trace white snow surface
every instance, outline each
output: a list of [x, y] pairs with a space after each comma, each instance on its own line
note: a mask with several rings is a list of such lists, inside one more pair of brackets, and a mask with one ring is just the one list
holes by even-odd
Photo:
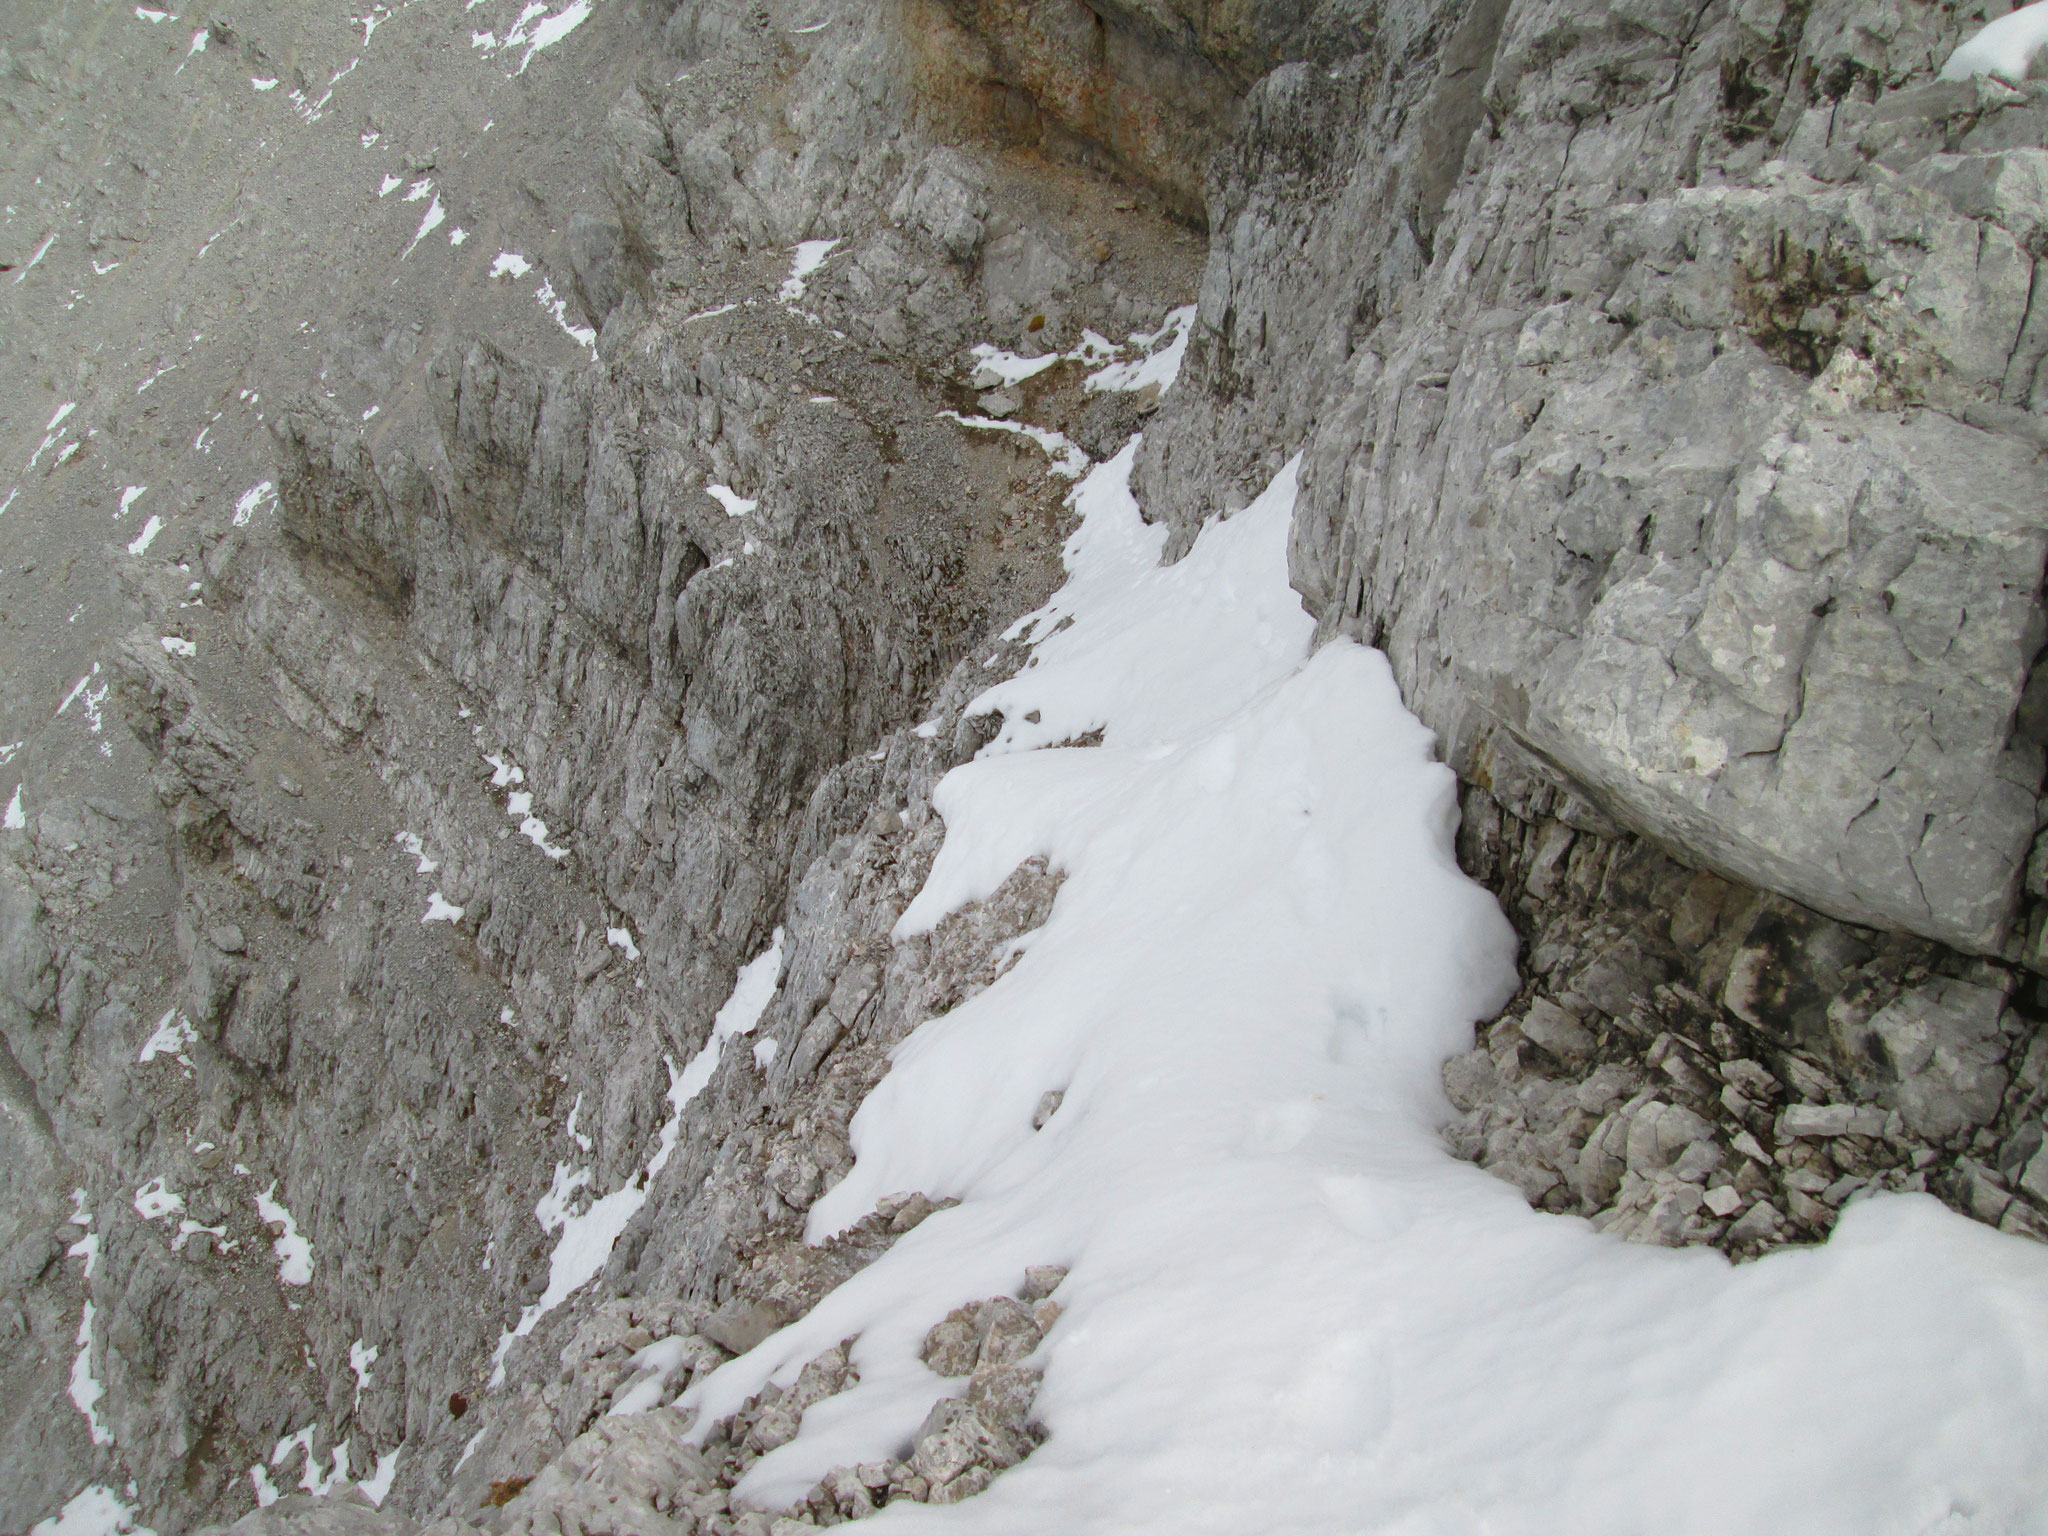
[[163, 1176], [148, 1181], [135, 1192], [132, 1204], [138, 1216], [145, 1220], [155, 1220], [165, 1216], [182, 1212], [185, 1208], [182, 1196], [169, 1189]]
[[1060, 432], [1030, 424], [946, 410], [938, 413], [966, 428], [1022, 435], [1035, 443], [1049, 456], [1051, 472], [1069, 479], [1076, 479], [1086, 471], [1090, 462], [1087, 453]]
[[719, 502], [729, 516], [737, 517], [747, 515], [759, 507], [759, 500], [742, 497], [729, 486], [721, 483], [706, 483], [706, 494]]
[[[970, 349], [976, 366], [997, 376], [1004, 387], [1023, 383], [1063, 361], [1078, 361], [1094, 367], [1085, 384], [1087, 391], [1135, 391], [1157, 383], [1162, 394], [1176, 382], [1198, 307], [1192, 304], [1170, 310], [1158, 331], [1133, 334], [1120, 345], [1090, 330], [1084, 331], [1082, 340], [1074, 349], [1027, 358], [985, 342]], [[1126, 350], [1136, 355], [1119, 360]]]
[[114, 1491], [104, 1486], [92, 1485], [83, 1489], [63, 1506], [62, 1511], [30, 1527], [30, 1536], [157, 1536], [153, 1530], [137, 1523], [137, 1509], [123, 1502]]
[[[576, 1194], [592, 1183], [592, 1170], [557, 1162], [549, 1191], [536, 1203], [535, 1216], [544, 1230], [561, 1233], [550, 1257], [549, 1283], [540, 1299], [524, 1308], [514, 1329], [501, 1333], [489, 1385], [494, 1388], [504, 1381], [504, 1362], [513, 1343], [602, 1270], [620, 1234], [646, 1201], [649, 1182], [667, 1166], [679, 1138], [683, 1108], [709, 1081], [726, 1040], [751, 1031], [772, 998], [781, 976], [783, 930], [777, 928], [767, 950], [739, 971], [732, 994], [717, 1013], [707, 1043], [680, 1073], [669, 1061], [670, 1084], [666, 1096], [672, 1113], [658, 1133], [657, 1146], [644, 1169], [611, 1194], [592, 1200], [580, 1213], [573, 1210]], [[508, 782], [516, 770], [487, 757]]]
[[379, 1455], [370, 1476], [357, 1481], [356, 1488], [374, 1505], [380, 1506], [389, 1493], [397, 1472], [402, 1445]]
[[1162, 394], [1176, 382], [1183, 361], [1197, 310], [1194, 304], [1171, 310], [1160, 330], [1149, 335], [1134, 335], [1128, 344], [1139, 349], [1143, 355], [1131, 360], [1111, 363], [1089, 376], [1086, 386], [1089, 391], [1136, 391], [1156, 384]]
[[137, 1058], [138, 1064], [149, 1062], [161, 1054], [167, 1054], [189, 1066], [190, 1062], [184, 1053], [187, 1047], [197, 1045], [198, 1035], [189, 1020], [174, 1006], [160, 1018], [152, 1034], [143, 1044]]
[[[957, 1197], [797, 1322], [682, 1396], [706, 1425], [849, 1337], [859, 1384], [810, 1408], [797, 1438], [759, 1461], [736, 1492], [759, 1505], [799, 1497], [825, 1469], [897, 1454], [936, 1397], [954, 1390], [916, 1359], [922, 1336], [956, 1304], [1016, 1290], [1027, 1264], [1068, 1264], [1037, 1410], [1051, 1438], [982, 1495], [945, 1510], [892, 1505], [875, 1527], [1023, 1533], [1514, 1533], [1877, 1536], [2038, 1531], [2048, 1491], [2038, 1429], [2048, 1408], [2048, 1252], [1956, 1216], [1926, 1196], [1876, 1196], [1849, 1207], [1830, 1242], [1733, 1268], [1714, 1250], [1637, 1247], [1529, 1208], [1516, 1190], [1444, 1151], [1439, 1066], [1512, 991], [1514, 938], [1491, 898], [1454, 865], [1455, 786], [1378, 653], [1341, 639], [1312, 652], [1312, 625], [1286, 584], [1293, 470], [1169, 569], [1129, 493], [1129, 447], [1082, 482], [1067, 585], [1036, 621], [1038, 663], [984, 698], [1042, 721], [1012, 727], [937, 788], [948, 841], [898, 933], [920, 933], [1039, 853], [1068, 875], [1047, 921], [998, 983], [912, 1034], [852, 1124], [856, 1167], [812, 1209], [808, 1237], [822, 1241], [898, 1189]], [[1105, 728], [1101, 747], [1028, 750], [1093, 722]], [[1042, 1093], [1066, 1090], [1045, 1130], [1031, 1130]]]
[[428, 909], [422, 916], [420, 920], [423, 924], [440, 921], [457, 922], [464, 916], [465, 908], [449, 902], [439, 889], [430, 892]]
[[709, 1083], [720, 1062], [726, 1041], [751, 1033], [776, 992], [782, 967], [784, 930], [776, 928], [768, 948], [738, 972], [732, 994], [714, 1017], [713, 1026], [705, 1044], [686, 1065], [671, 1096], [678, 1110], [696, 1096]]
[[[86, 1418], [91, 1442], [95, 1447], [113, 1444], [113, 1435], [99, 1416], [98, 1404], [105, 1395], [105, 1388], [97, 1379], [92, 1369], [93, 1328], [96, 1309], [91, 1299], [82, 1303], [80, 1323], [75, 1338], [78, 1348], [69, 1377], [68, 1394], [77, 1411]], [[92, 1248], [86, 1252], [88, 1277], [97, 1254], [97, 1234], [89, 1234], [88, 1238], [72, 1246], [70, 1253], [77, 1254], [85, 1242], [92, 1242]]]
[[269, 1188], [253, 1196], [260, 1218], [264, 1223], [280, 1227], [280, 1233], [271, 1246], [279, 1264], [279, 1278], [282, 1283], [294, 1286], [310, 1285], [313, 1272], [312, 1242], [300, 1233], [296, 1220], [290, 1211], [276, 1199], [277, 1181], [273, 1180]]
[[1941, 80], [1961, 80], [1988, 73], [2016, 84], [2026, 79], [2033, 64], [2048, 47], [2048, 0], [2037, 0], [1986, 24], [1952, 53], [1939, 75]]
[[142, 555], [165, 525], [163, 519], [155, 514], [150, 514], [147, 519], [143, 528], [134, 540], [127, 545], [128, 552], [132, 555]]
[[831, 252], [842, 242], [838, 238], [801, 241], [793, 252], [790, 273], [780, 287], [779, 297], [784, 304], [793, 304], [804, 296], [809, 278], [824, 265]]

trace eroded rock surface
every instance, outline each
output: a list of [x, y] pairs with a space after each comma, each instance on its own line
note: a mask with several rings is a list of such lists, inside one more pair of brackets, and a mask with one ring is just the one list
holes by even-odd
[[[795, 1318], [939, 1207], [904, 1190], [826, 1245], [803, 1241], [804, 1214], [851, 1166], [850, 1119], [910, 1032], [998, 979], [1060, 888], [1042, 860], [921, 938], [891, 937], [943, 839], [932, 788], [993, 734], [970, 702], [1029, 658], [1003, 635], [1057, 580], [1069, 470], [1144, 431], [1139, 484], [1177, 549], [1303, 453], [1292, 572], [1322, 630], [1379, 644], [1464, 783], [1460, 860], [1501, 897], [1524, 939], [1522, 992], [1444, 1072], [1451, 1150], [1620, 1238], [1754, 1254], [1821, 1238], [1862, 1193], [1921, 1189], [2008, 1233], [2048, 1236], [2048, 854], [2042, 851], [2043, 306], [2048, 97], [2041, 82], [1934, 78], [1976, 16], [1950, 7], [1456, 0], [1410, 6], [928, 1], [902, 6], [604, 2], [536, 53], [447, 0], [340, 22], [290, 5], [173, 22], [67, 0], [0, 18], [0, 96], [29, 147], [7, 178], [4, 428], [21, 467], [0, 629], [0, 765], [22, 776], [0, 837], [1, 1527], [27, 1530], [94, 1486], [160, 1531], [766, 1536], [979, 1492], [1038, 1444], [1031, 1354], [1057, 1317], [1055, 1269], [930, 1325], [925, 1361], [951, 1388], [896, 1460], [836, 1469], [790, 1511], [735, 1506], [733, 1483], [855, 1377], [851, 1340], [718, 1426], [689, 1423], [675, 1396]], [[1084, 339], [1148, 331], [1199, 292], [1185, 369], [1171, 392], [1087, 392]], [[623, 1212], [594, 1269], [556, 1294], [561, 1240], [607, 1201]], [[704, 1057], [744, 966], [779, 955], [759, 1016]], [[969, 352], [983, 342], [1051, 366], [1016, 378]]]

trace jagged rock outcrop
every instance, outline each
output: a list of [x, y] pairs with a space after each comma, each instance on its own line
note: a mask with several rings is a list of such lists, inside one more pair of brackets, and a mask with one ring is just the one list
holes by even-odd
[[[19, 1397], [0, 1512], [27, 1527], [87, 1478], [130, 1495], [164, 1536], [238, 1517], [257, 1490], [338, 1487], [404, 1448], [384, 1507], [286, 1494], [241, 1531], [767, 1533], [974, 1494], [1034, 1449], [1032, 1350], [1057, 1313], [1052, 1270], [932, 1326], [926, 1363], [961, 1383], [895, 1460], [834, 1470], [793, 1512], [735, 1508], [733, 1482], [854, 1376], [844, 1345], [716, 1428], [667, 1406], [688, 1384], [807, 1310], [935, 1208], [904, 1190], [827, 1245], [803, 1242], [804, 1213], [850, 1166], [849, 1120], [910, 1031], [996, 980], [1055, 900], [1061, 873], [1036, 860], [925, 938], [891, 938], [942, 840], [931, 791], [996, 725], [964, 711], [1027, 655], [999, 637], [1056, 579], [1065, 486], [1023, 424], [1099, 458], [1144, 426], [1139, 481], [1175, 550], [1303, 453], [1292, 573], [1323, 632], [1378, 644], [1463, 782], [1460, 860], [1501, 896], [1524, 939], [1522, 992], [1445, 1071], [1449, 1144], [1542, 1206], [1641, 1242], [1717, 1245], [1738, 1259], [1820, 1237], [1861, 1192], [1921, 1188], [2010, 1233], [2048, 1237], [2048, 856], [2040, 852], [2043, 616], [2048, 97], [2041, 83], [1933, 78], [1972, 20], [1947, 7], [1456, 0], [1412, 6], [943, 1], [832, 7], [617, 3], [589, 73], [541, 88], [574, 174], [503, 165], [457, 206], [454, 150], [423, 144], [398, 164], [480, 230], [491, 198], [542, 211], [554, 276], [536, 292], [548, 345], [470, 322], [490, 256], [434, 331], [379, 308], [303, 320], [309, 356], [242, 390], [275, 446], [254, 502], [180, 493], [166, 560], [123, 570], [121, 623], [64, 710], [84, 761], [127, 722], [144, 756], [122, 784], [51, 791], [0, 836], [0, 1100], [7, 1136], [3, 1397]], [[1200, 285], [1184, 375], [1167, 397], [1086, 394], [1073, 358], [1014, 383], [967, 355], [986, 339], [1036, 358], [1157, 323]], [[88, 186], [68, 147], [45, 167], [51, 188], [93, 199], [96, 254], [166, 213], [146, 156]], [[632, 1207], [583, 1281], [553, 1296], [557, 1238], [606, 1198]], [[773, 997], [683, 1091], [743, 965], [774, 952]], [[249, 19], [202, 35], [316, 109]], [[56, 20], [0, 76], [59, 100]], [[137, 436], [179, 385], [167, 362], [154, 395], [111, 389]], [[209, 383], [185, 450], [203, 453], [233, 389]], [[239, 193], [222, 231], [276, 216]], [[796, 241], [835, 242], [789, 277]]]

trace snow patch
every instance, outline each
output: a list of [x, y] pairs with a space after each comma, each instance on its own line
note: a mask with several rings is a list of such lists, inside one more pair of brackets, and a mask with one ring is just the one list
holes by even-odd
[[739, 495], [726, 485], [718, 483], [710, 483], [705, 487], [707, 495], [718, 501], [728, 514], [735, 517], [746, 515], [756, 510], [759, 505], [758, 499], [748, 499]]
[[147, 1221], [182, 1212], [186, 1208], [182, 1196], [169, 1189], [164, 1178], [159, 1177], [149, 1180], [135, 1192], [132, 1203], [137, 1215]]
[[272, 1244], [273, 1252], [279, 1262], [279, 1278], [282, 1283], [294, 1286], [310, 1285], [313, 1272], [312, 1245], [309, 1239], [300, 1234], [295, 1218], [284, 1205], [275, 1199], [277, 1181], [273, 1180], [269, 1188], [253, 1196], [261, 1221], [280, 1229], [280, 1234]]
[[138, 1523], [138, 1510], [122, 1501], [110, 1488], [91, 1484], [71, 1498], [57, 1514], [30, 1527], [30, 1536], [157, 1536], [153, 1530]]
[[160, 1018], [154, 1031], [142, 1046], [137, 1058], [138, 1064], [146, 1064], [160, 1055], [170, 1055], [186, 1066], [192, 1065], [184, 1053], [187, 1048], [198, 1043], [196, 1031], [190, 1021], [174, 1006]]
[[18, 783], [11, 798], [0, 816], [0, 830], [25, 830], [25, 815], [22, 804], [23, 785]]
[[705, 1044], [684, 1067], [678, 1086], [680, 1097], [674, 1100], [679, 1110], [707, 1086], [719, 1064], [724, 1044], [731, 1039], [751, 1033], [771, 1001], [779, 984], [783, 958], [783, 929], [775, 929], [770, 946], [738, 972], [733, 992], [714, 1018], [713, 1026]]
[[437, 193], [423, 216], [411, 242], [401, 256], [401, 260], [408, 258], [412, 252], [425, 237], [444, 222], [446, 217]]
[[394, 843], [403, 851], [416, 860], [416, 873], [425, 874], [439, 870], [439, 862], [426, 855], [422, 839], [416, 834], [408, 830], [402, 830], [394, 835]]
[[58, 238], [57, 234], [53, 233], [44, 240], [30, 259], [15, 276], [13, 280], [16, 284], [22, 283], [29, 271], [39, 264]]
[[266, 1508], [275, 1503], [283, 1495], [271, 1482], [264, 1468], [259, 1464], [250, 1468], [248, 1473], [258, 1507]]
[[830, 254], [842, 242], [838, 239], [802, 241], [795, 249], [789, 275], [780, 286], [779, 297], [784, 304], [794, 304], [804, 296], [809, 278], [824, 265]]
[[592, 327], [575, 325], [568, 317], [566, 300], [557, 295], [550, 280], [543, 279], [536, 292], [536, 299], [544, 311], [552, 317], [563, 332], [580, 345], [594, 350], [597, 333]]
[[465, 908], [448, 901], [440, 890], [437, 889], [430, 893], [428, 908], [420, 920], [423, 924], [440, 921], [457, 922], [464, 916]]
[[96, 1446], [112, 1445], [114, 1437], [99, 1417], [98, 1405], [105, 1395], [105, 1390], [92, 1373], [92, 1338], [95, 1309], [93, 1302], [88, 1300], [83, 1303], [80, 1323], [75, 1340], [79, 1348], [70, 1372], [68, 1394], [75, 1407], [86, 1418], [92, 1443]]
[[1159, 331], [1146, 335], [1134, 335], [1127, 345], [1138, 349], [1144, 355], [1132, 360], [1113, 362], [1091, 374], [1085, 383], [1088, 391], [1137, 391], [1155, 385], [1162, 394], [1176, 382], [1186, 351], [1198, 307], [1189, 304], [1171, 311]]
[[350, 1440], [345, 1439], [332, 1448], [329, 1471], [322, 1473], [316, 1460], [313, 1447], [317, 1426], [309, 1424], [299, 1431], [280, 1440], [269, 1458], [271, 1467], [281, 1466], [294, 1449], [302, 1451], [304, 1459], [299, 1488], [317, 1498], [349, 1485]]
[[353, 1404], [359, 1409], [363, 1390], [371, 1383], [371, 1369], [379, 1357], [380, 1351], [377, 1346], [367, 1346], [361, 1338], [351, 1343], [349, 1354], [350, 1368], [356, 1379]]
[[196, 643], [190, 640], [172, 636], [164, 636], [159, 639], [164, 652], [172, 656], [189, 659], [196, 655]]
[[1023, 436], [1038, 445], [1052, 461], [1050, 470], [1064, 478], [1075, 479], [1085, 473], [1091, 462], [1085, 452], [1062, 433], [1029, 424], [978, 416], [969, 416], [947, 409], [938, 414], [970, 429], [1004, 432]]
[[273, 482], [265, 480], [247, 490], [238, 498], [232, 520], [234, 526], [247, 526], [254, 513], [267, 503], [275, 501], [276, 491]]
[[129, 542], [127, 546], [128, 553], [138, 556], [145, 553], [165, 525], [164, 521], [159, 515], [151, 514], [136, 538]]
[[710, 1079], [724, 1041], [751, 1031], [775, 993], [782, 962], [783, 929], [776, 929], [768, 950], [740, 970], [732, 993], [716, 1015], [706, 1045], [680, 1073], [668, 1062], [670, 1117], [659, 1131], [656, 1149], [643, 1170], [615, 1192], [592, 1201], [579, 1214], [571, 1214], [575, 1195], [592, 1182], [592, 1170], [557, 1162], [550, 1190], [536, 1203], [535, 1214], [543, 1229], [561, 1233], [550, 1259], [549, 1283], [541, 1298], [523, 1310], [515, 1328], [500, 1335], [489, 1385], [495, 1389], [505, 1381], [505, 1360], [516, 1340], [529, 1334], [539, 1321], [602, 1270], [620, 1233], [645, 1202], [649, 1183], [667, 1166], [679, 1139], [683, 1109]]
[[371, 1475], [357, 1482], [356, 1487], [373, 1505], [380, 1506], [388, 1496], [397, 1472], [402, 1445], [378, 1456]]
[[1950, 56], [1938, 77], [1943, 80], [1961, 80], [1989, 73], [2016, 85], [2026, 80], [2035, 61], [2048, 46], [2048, 0], [2039, 0], [2024, 6], [1988, 23], [1960, 46]]

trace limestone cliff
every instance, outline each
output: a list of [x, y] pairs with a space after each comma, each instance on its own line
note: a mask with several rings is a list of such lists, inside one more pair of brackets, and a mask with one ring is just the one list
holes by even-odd
[[[1523, 938], [1522, 992], [1446, 1075], [1452, 1150], [1623, 1237], [1750, 1256], [1824, 1235], [1861, 1190], [1922, 1189], [2009, 1233], [2048, 1237], [2048, 854], [2041, 853], [2048, 326], [2048, 88], [1936, 72], [1982, 15], [1946, 4], [1099, 0], [610, 0], [535, 17], [432, 0], [335, 21], [280, 4], [179, 18], [67, 0], [0, 23], [0, 101], [10, 113], [6, 437], [22, 462], [0, 631], [0, 760], [22, 776], [0, 845], [2, 1528], [29, 1529], [91, 1484], [165, 1536], [241, 1519], [264, 1484], [338, 1490], [391, 1455], [383, 1505], [287, 1500], [247, 1518], [255, 1531], [766, 1531], [726, 1491], [849, 1377], [842, 1350], [687, 1448], [674, 1410], [604, 1419], [631, 1392], [661, 1400], [813, 1305], [933, 1209], [909, 1190], [828, 1246], [802, 1242], [803, 1214], [853, 1163], [847, 1125], [901, 1040], [998, 978], [1060, 885], [1040, 861], [926, 938], [891, 940], [942, 839], [932, 789], [998, 729], [968, 703], [1030, 657], [1008, 628], [1056, 585], [1070, 471], [1144, 431], [1137, 479], [1175, 554], [1302, 454], [1291, 574], [1320, 631], [1377, 645], [1462, 783], [1461, 862], [1500, 897]], [[1057, 1314], [1055, 1273], [934, 1325], [926, 1349], [971, 1383], [896, 1462], [835, 1473], [797, 1512], [813, 1524], [972, 1495], [1035, 1448], [1028, 1354]], [[1171, 391], [1089, 392], [1090, 346], [1160, 349], [1190, 301], [1193, 331]], [[625, 1212], [588, 1275], [558, 1296], [560, 1236], [602, 1196]], [[774, 956], [752, 1048], [703, 1053], [747, 965]], [[1046, 365], [1013, 382], [971, 352], [982, 342]]]

